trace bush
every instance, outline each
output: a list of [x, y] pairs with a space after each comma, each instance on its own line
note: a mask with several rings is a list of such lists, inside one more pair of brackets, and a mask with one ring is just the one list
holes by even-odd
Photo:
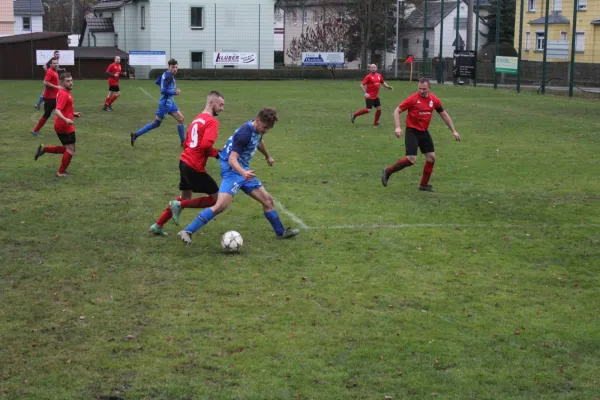
[[[281, 80], [308, 79], [334, 79], [330, 71], [324, 68], [319, 68], [285, 67], [287, 68], [267, 69], [226, 69], [222, 68], [214, 69], [179, 69], [177, 75], [177, 79], [200, 80]], [[364, 78], [366, 71], [358, 70], [338, 69], [335, 71], [336, 79], [343, 79], [354, 80]], [[149, 78], [154, 80], [163, 73], [165, 69], [154, 69], [150, 71]]]

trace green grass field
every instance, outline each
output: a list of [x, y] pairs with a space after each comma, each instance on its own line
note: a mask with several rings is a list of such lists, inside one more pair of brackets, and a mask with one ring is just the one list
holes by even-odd
[[[226, 95], [218, 146], [264, 105], [276, 106], [281, 121], [264, 139], [277, 164], [271, 168], [257, 155], [252, 165], [268, 191], [286, 209], [279, 212], [286, 226], [302, 227], [289, 213], [306, 225], [297, 239], [277, 241], [257, 202], [239, 193], [230, 209], [206, 226], [187, 248], [175, 237], [179, 227], [167, 223], [168, 238], [152, 237], [146, 232], [167, 204], [178, 195], [179, 141], [172, 118], [130, 146], [128, 134], [155, 118], [157, 88], [152, 81], [125, 81], [113, 113], [101, 111], [106, 88], [105, 81], [74, 82], [75, 107], [85, 115], [76, 122], [78, 152], [69, 167], [70, 179], [55, 178], [61, 156], [46, 154], [34, 163], [33, 156], [39, 143], [59, 145], [50, 123], [43, 128], [41, 139], [29, 134], [41, 114], [32, 108], [42, 89], [41, 82], [1, 81], [0, 200], [0, 398], [15, 399], [322, 399], [594, 399], [600, 398], [600, 115], [596, 101], [462, 87], [433, 87], [464, 139], [458, 143], [436, 115], [431, 126], [438, 158], [431, 181], [436, 193], [417, 191], [425, 157], [420, 156], [416, 165], [393, 176], [387, 189], [380, 184], [381, 170], [404, 154], [404, 142], [393, 135], [392, 109], [417, 88], [414, 83], [394, 82], [394, 92], [382, 91], [382, 128], [371, 127], [373, 114], [349, 122], [349, 113], [363, 106], [358, 81], [231, 82], [179, 81], [182, 94], [176, 100], [189, 123], [202, 109], [207, 90], [218, 89]], [[219, 249], [222, 232], [238, 229], [246, 240], [240, 255], [226, 255]], [[209, 172], [220, 181], [218, 162], [209, 159]], [[194, 219], [197, 210], [184, 210], [182, 225]]]

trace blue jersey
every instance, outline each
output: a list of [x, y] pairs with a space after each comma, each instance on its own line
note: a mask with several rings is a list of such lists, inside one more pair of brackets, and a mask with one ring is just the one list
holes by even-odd
[[234, 151], [239, 154], [238, 162], [245, 171], [250, 169], [249, 163], [255, 153], [262, 139], [262, 135], [254, 131], [251, 120], [239, 127], [227, 141], [223, 149], [220, 153], [220, 158], [221, 170], [233, 170], [228, 162], [229, 157], [232, 151]]
[[176, 82], [173, 74], [167, 70], [154, 82], [161, 87], [161, 101], [173, 99], [171, 98], [176, 95], [175, 88], [176, 90]]

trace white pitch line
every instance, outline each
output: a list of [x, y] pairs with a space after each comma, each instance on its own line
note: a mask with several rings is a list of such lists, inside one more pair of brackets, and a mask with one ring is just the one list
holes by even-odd
[[512, 229], [516, 228], [531, 229], [545, 229], [549, 228], [558, 229], [564, 228], [571, 229], [583, 228], [600, 227], [600, 224], [565, 224], [543, 225], [529, 225], [517, 224], [513, 225], [509, 224], [474, 224], [420, 224], [363, 224], [342, 225], [324, 226], [310, 227], [311, 230], [345, 230], [368, 229], [389, 229], [393, 230], [397, 229], [414, 228], [458, 228], [465, 229], [467, 228], [478, 229], [482, 228], [487, 229]]
[[302, 220], [292, 213], [285, 208], [278, 200], [274, 199], [273, 199], [276, 206], [280, 209], [282, 213], [286, 214], [289, 217], [300, 226], [300, 228], [306, 230], [310, 229]]
[[138, 89], [139, 89], [146, 95], [152, 99], [156, 101], [158, 101], [158, 99], [153, 96], [144, 89], [142, 87], [138, 87]]

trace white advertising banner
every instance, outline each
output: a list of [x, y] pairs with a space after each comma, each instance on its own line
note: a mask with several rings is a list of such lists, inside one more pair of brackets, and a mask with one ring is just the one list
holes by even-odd
[[54, 51], [59, 51], [60, 55], [59, 60], [59, 65], [75, 65], [74, 54], [74, 50], [36, 50], [36, 63], [38, 66], [45, 65], [54, 55]]
[[257, 53], [228, 52], [214, 52], [213, 55], [213, 63], [216, 65], [257, 65]]
[[302, 52], [302, 66], [343, 66], [345, 58], [343, 52]]
[[129, 51], [129, 65], [136, 66], [166, 65], [167, 62], [166, 57], [166, 51]]

